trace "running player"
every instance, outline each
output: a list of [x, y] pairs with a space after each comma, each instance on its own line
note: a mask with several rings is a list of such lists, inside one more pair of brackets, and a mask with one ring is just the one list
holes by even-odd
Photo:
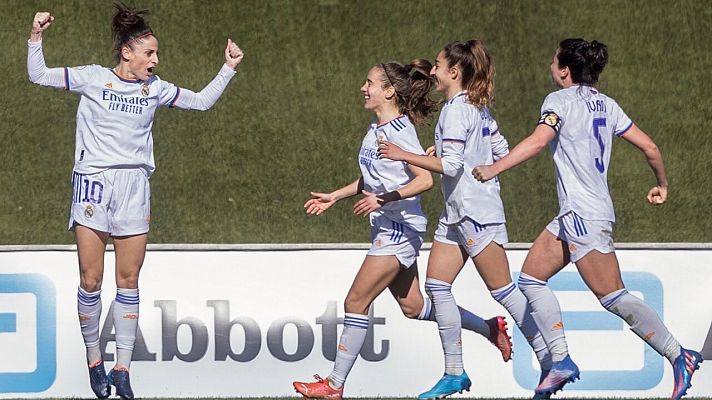
[[[431, 64], [425, 60], [413, 60], [408, 66], [392, 62], [377, 65], [371, 68], [361, 89], [365, 99], [365, 108], [373, 112], [376, 117], [363, 140], [359, 155], [361, 177], [350, 184], [328, 194], [314, 192], [304, 206], [308, 214], [320, 215], [340, 200], [360, 194], [364, 195], [353, 207], [354, 214], [370, 217], [372, 245], [354, 280], [345, 300], [344, 326], [333, 370], [325, 380], [315, 374], [316, 382], [292, 382], [296, 391], [309, 398], [341, 399], [345, 381], [363, 345], [369, 324], [368, 309], [379, 294], [388, 288], [407, 317], [431, 321], [434, 316], [430, 299], [423, 297], [420, 291], [416, 259], [422, 244], [427, 221], [420, 204], [420, 194], [432, 187], [432, 176], [428, 171], [406, 163], [379, 159], [377, 155], [378, 140], [385, 138], [409, 150], [420, 154], [424, 152], [419, 142], [414, 124], [426, 123], [435, 110], [436, 104], [428, 97], [434, 83], [429, 75]], [[503, 319], [499, 317], [486, 321], [461, 308], [462, 318], [468, 328], [482, 334], [499, 347], [506, 362], [511, 356], [511, 345]]]
[[508, 153], [508, 146], [488, 108], [494, 97], [494, 68], [488, 51], [480, 40], [450, 43], [438, 54], [431, 72], [437, 83], [437, 89], [447, 98], [435, 130], [435, 157], [405, 149], [390, 140], [382, 140], [378, 150], [380, 157], [397, 160], [442, 174], [442, 189], [445, 205], [438, 224], [429, 258], [425, 288], [433, 302], [445, 357], [445, 374], [430, 390], [420, 394], [419, 399], [441, 398], [470, 388], [471, 382], [463, 367], [461, 336], [461, 321], [450, 287], [468, 259], [472, 259], [476, 268], [495, 300], [506, 308], [531, 344], [544, 371], [551, 367], [547, 348], [530, 315], [526, 299], [512, 281], [507, 258], [503, 246], [507, 241], [504, 210], [499, 194], [499, 183], [495, 181], [479, 183], [469, 173], [472, 167], [503, 156]]
[[[80, 284], [78, 290], [78, 311], [81, 330], [85, 342], [91, 389], [99, 399], [109, 397], [111, 385], [115, 386], [117, 395], [124, 399], [133, 399], [134, 395], [130, 385], [129, 370], [138, 323], [139, 307], [138, 277], [145, 255], [150, 212], [150, 193], [148, 180], [154, 169], [152, 127], [155, 111], [160, 106], [207, 110], [216, 102], [235, 73], [235, 69], [243, 58], [243, 51], [229, 39], [225, 51], [225, 62], [215, 78], [198, 94], [160, 79], [154, 74], [158, 61], [158, 40], [144, 18], [146, 11], [139, 11], [117, 3], [112, 23], [117, 62], [114, 68], [93, 65], [71, 68], [46, 68], [42, 47], [42, 34], [55, 20], [48, 12], [39, 12], [35, 15], [28, 45], [28, 70], [30, 82], [81, 93], [77, 115], [75, 162], [73, 170], [73, 196], [68, 229], [75, 232], [80, 270]], [[102, 306], [100, 299], [106, 244], [112, 238], [116, 257], [116, 276], [117, 292], [112, 310], [116, 336], [116, 363], [107, 378], [99, 345], [99, 324]]]
[[578, 39], [561, 40], [550, 67], [552, 81], [561, 90], [548, 94], [542, 106], [539, 122], [534, 131], [505, 157], [493, 164], [476, 167], [472, 173], [480, 181], [485, 182], [536, 155], [549, 143], [554, 160], [560, 209], [559, 213], [534, 242], [524, 263], [519, 283], [533, 310], [533, 314], [552, 355], [553, 368], [536, 389], [536, 394], [545, 395], [554, 393], [579, 377], [579, 369], [569, 356], [558, 301], [546, 284], [548, 280], [570, 262], [574, 262], [584, 281], [606, 309], [624, 319], [638, 336], [672, 363], [675, 382], [671, 399], [680, 400], [690, 386], [691, 377], [702, 361], [700, 353], [682, 348], [665, 326], [653, 309], [625, 289], [614, 249], [612, 231], [615, 220], [613, 207], [607, 184], [607, 175], [614, 136], [621, 137], [643, 152], [656, 178], [656, 184], [646, 195], [651, 205], [662, 205], [667, 199], [668, 184], [661, 152], [650, 137], [634, 124], [615, 101], [594, 87], [608, 60], [607, 48], [603, 43]]

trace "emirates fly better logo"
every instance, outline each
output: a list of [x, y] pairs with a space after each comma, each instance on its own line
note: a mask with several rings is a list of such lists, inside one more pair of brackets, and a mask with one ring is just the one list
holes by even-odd
[[45, 276], [38, 274], [0, 274], [0, 355], [0, 393], [20, 393], [44, 391], [52, 385], [56, 376], [56, 292], [54, 284]]

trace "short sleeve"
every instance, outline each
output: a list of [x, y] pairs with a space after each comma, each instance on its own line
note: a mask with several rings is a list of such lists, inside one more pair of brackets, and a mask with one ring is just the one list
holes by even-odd
[[466, 117], [466, 113], [468, 110], [468, 105], [465, 103], [454, 103], [447, 106], [441, 112], [442, 141], [451, 141], [466, 143], [468, 135], [468, 127], [467, 122], [471, 119]]
[[611, 100], [610, 110], [611, 109], [610, 115], [612, 131], [616, 136], [621, 136], [627, 132], [633, 124], [632, 120], [628, 117], [619, 105], [613, 100]]
[[546, 97], [542, 105], [539, 120], [537, 125], [546, 125], [550, 127], [558, 134], [562, 124], [562, 115], [564, 115], [564, 107], [562, 102], [556, 94], [556, 91]]
[[180, 95], [181, 89], [174, 84], [170, 82], [159, 80], [159, 106], [175, 107], [174, 106]]
[[65, 90], [82, 93], [90, 83], [97, 71], [104, 68], [104, 67], [97, 65], [85, 65], [87, 66], [65, 67], [64, 72]]
[[397, 145], [406, 151], [416, 154], [421, 155], [425, 153], [423, 148], [418, 139], [416, 130], [413, 128], [409, 129], [406, 129], [399, 133], [393, 136], [393, 143]]

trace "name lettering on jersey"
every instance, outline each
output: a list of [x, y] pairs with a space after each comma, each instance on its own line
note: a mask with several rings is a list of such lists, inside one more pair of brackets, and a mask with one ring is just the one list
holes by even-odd
[[108, 90], [102, 90], [102, 100], [108, 101], [108, 110], [112, 111], [116, 111], [134, 114], [143, 114], [143, 107], [148, 106], [149, 99], [136, 96], [127, 97], [115, 94]]
[[378, 159], [377, 150], [368, 148], [364, 148], [362, 147], [359, 154], [359, 163], [368, 167], [370, 167], [373, 161]]
[[561, 125], [561, 121], [559, 117], [556, 113], [549, 111], [543, 113], [538, 123], [538, 124], [542, 124], [552, 127], [557, 133]]
[[588, 107], [589, 112], [598, 112], [605, 113], [606, 111], [606, 106], [604, 101], [602, 100], [597, 100], [593, 101], [587, 101], [586, 103], [587, 109]]

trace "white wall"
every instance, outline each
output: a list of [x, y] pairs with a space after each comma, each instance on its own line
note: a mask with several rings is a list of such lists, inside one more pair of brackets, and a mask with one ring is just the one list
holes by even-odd
[[[326, 376], [331, 371], [333, 350], [342, 326], [335, 323], [343, 314], [342, 301], [365, 254], [364, 249], [258, 250], [168, 250], [156, 246], [148, 253], [140, 281], [141, 312], [139, 325], [144, 345], [137, 346], [131, 377], [135, 393], [141, 397], [268, 397], [293, 395], [292, 380], [309, 380], [314, 372]], [[0, 252], [0, 397], [93, 397], [88, 385], [83, 346], [76, 315], [77, 266], [75, 252], [64, 248], [48, 251], [33, 251], [14, 248]], [[672, 389], [672, 368], [633, 334], [619, 319], [606, 313], [570, 266], [550, 282], [561, 302], [571, 355], [582, 370], [582, 380], [566, 387], [566, 397], [617, 396], [649, 398], [668, 396]], [[712, 249], [633, 249], [617, 251], [628, 290], [642, 296], [663, 315], [664, 321], [683, 346], [701, 350], [712, 321]], [[442, 354], [435, 323], [405, 319], [388, 292], [377, 298], [372, 312], [377, 319], [363, 354], [373, 361], [358, 360], [347, 383], [345, 393], [349, 397], [367, 396], [412, 397], [429, 388], [442, 374]], [[515, 335], [515, 360], [505, 364], [494, 347], [473, 332], [463, 332], [464, 363], [473, 383], [471, 395], [490, 397], [529, 397], [538, 375], [529, 348], [520, 334]], [[486, 318], [507, 312], [492, 299], [469, 262], [454, 285], [454, 293], [459, 304]], [[103, 298], [103, 337], [111, 337], [111, 325], [104, 320], [115, 293], [112, 252], [107, 253]], [[694, 379], [689, 395], [712, 396], [712, 367], [703, 366]], [[524, 248], [507, 250], [513, 273], [517, 273], [527, 252]], [[424, 276], [428, 251], [420, 256], [420, 275]], [[114, 342], [107, 343], [106, 352], [113, 358]], [[515, 325], [508, 316], [510, 329]]]

